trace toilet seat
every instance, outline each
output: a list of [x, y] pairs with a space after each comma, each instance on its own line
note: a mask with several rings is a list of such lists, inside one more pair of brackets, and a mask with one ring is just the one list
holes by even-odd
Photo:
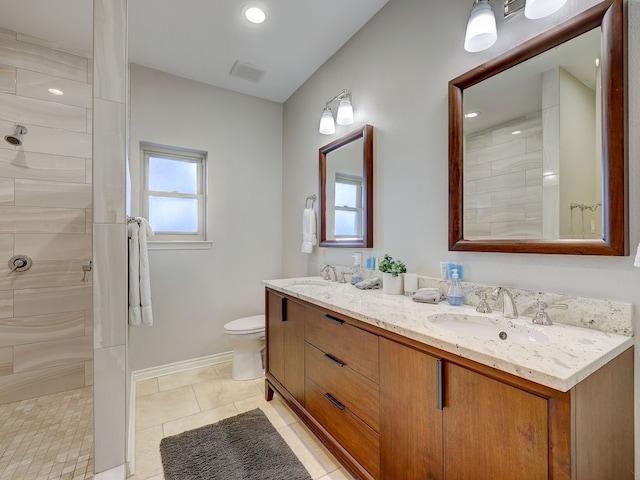
[[241, 335], [265, 332], [265, 318], [264, 314], [236, 319], [225, 324], [223, 329], [224, 333], [231, 335]]

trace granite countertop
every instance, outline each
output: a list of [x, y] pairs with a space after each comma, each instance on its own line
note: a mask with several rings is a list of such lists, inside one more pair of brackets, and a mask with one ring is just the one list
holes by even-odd
[[[343, 314], [361, 321], [418, 341], [431, 346], [543, 385], [565, 392], [634, 344], [633, 337], [556, 323], [549, 326], [533, 325], [530, 318], [521, 316], [517, 319], [503, 319], [500, 311], [487, 314], [477, 313], [474, 307], [468, 306], [451, 307], [445, 300], [436, 305], [416, 302], [406, 296], [385, 294], [380, 290], [360, 290], [349, 284], [325, 281], [318, 277], [306, 277], [262, 281], [267, 287], [311, 303]], [[512, 337], [539, 338], [537, 342], [525, 340], [521, 343], [508, 339], [490, 338], [484, 339], [464, 333], [456, 333], [433, 322], [435, 314], [455, 314], [458, 318], [466, 315], [472, 321], [478, 317], [486, 317], [488, 322], [502, 327], [507, 334], [513, 333]]]

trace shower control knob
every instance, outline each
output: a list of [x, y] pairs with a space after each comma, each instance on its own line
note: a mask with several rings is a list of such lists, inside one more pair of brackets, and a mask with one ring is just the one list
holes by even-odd
[[8, 264], [10, 269], [10, 273], [15, 271], [20, 272], [28, 270], [32, 265], [32, 260], [29, 256], [20, 254], [14, 256], [9, 259]]

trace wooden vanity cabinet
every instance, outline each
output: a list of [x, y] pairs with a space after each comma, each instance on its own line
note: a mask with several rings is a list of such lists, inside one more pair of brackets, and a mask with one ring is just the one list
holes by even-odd
[[[286, 389], [297, 402], [304, 404], [305, 379], [304, 374], [304, 314], [307, 307], [282, 295], [271, 292], [267, 294], [266, 305], [266, 372]], [[268, 398], [272, 398], [273, 390], [269, 390]]]
[[634, 435], [633, 426], [633, 347], [627, 350], [566, 392], [561, 392], [438, 349], [328, 310], [267, 290], [267, 346], [266, 397], [270, 400], [275, 389], [355, 477], [370, 480], [471, 480], [480, 479], [503, 480], [633, 480]]

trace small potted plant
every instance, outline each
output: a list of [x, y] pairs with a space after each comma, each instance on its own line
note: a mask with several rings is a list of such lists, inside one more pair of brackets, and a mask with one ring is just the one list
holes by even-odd
[[392, 294], [403, 294], [403, 277], [400, 275], [407, 272], [405, 262], [398, 260], [394, 260], [389, 254], [385, 254], [379, 265], [379, 269], [383, 274], [383, 293]]

